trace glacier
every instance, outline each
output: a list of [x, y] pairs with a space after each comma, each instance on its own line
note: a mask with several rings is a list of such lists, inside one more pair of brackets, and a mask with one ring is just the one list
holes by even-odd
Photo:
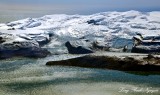
[[[137, 35], [135, 34], [139, 33], [145, 36], [155, 36], [160, 35], [160, 13], [159, 11], [147, 12], [141, 12], [133, 10], [129, 11], [123, 12], [115, 12], [117, 11], [109, 12], [103, 12], [90, 15], [70, 15], [62, 14], [46, 15], [42, 17], [36, 18], [28, 18], [16, 21], [14, 21], [6, 23], [1, 23], [0, 26], [0, 33], [4, 33], [11, 34], [17, 36], [16, 40], [22, 41], [25, 40], [29, 40], [27, 41], [33, 40], [39, 43], [40, 46], [46, 48], [55, 48], [64, 46], [65, 42], [68, 41], [82, 41], [80, 40], [90, 41], [94, 42], [95, 41], [106, 46], [116, 48], [121, 48], [126, 45], [130, 48], [134, 45], [133, 44], [132, 37]], [[61, 47], [60, 50], [62, 49]]]

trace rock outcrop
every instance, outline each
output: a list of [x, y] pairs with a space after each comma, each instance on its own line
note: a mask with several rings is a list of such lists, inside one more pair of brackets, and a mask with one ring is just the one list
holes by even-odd
[[49, 51], [48, 51], [45, 49], [40, 48], [39, 43], [37, 41], [30, 39], [20, 37], [16, 35], [4, 33], [1, 33], [0, 36], [0, 59], [8, 58], [16, 56], [32, 57], [46, 57], [49, 53], [50, 55]]
[[65, 45], [67, 48], [69, 53], [72, 54], [84, 54], [93, 53], [93, 51], [86, 47], [81, 46], [77, 46], [77, 47], [73, 45], [68, 41], [65, 43]]
[[46, 65], [51, 66], [57, 65], [68, 66], [76, 66], [80, 67], [95, 68], [113, 69], [117, 70], [128, 71], [160, 71], [160, 58], [158, 57], [150, 57], [150, 55], [147, 57], [145, 57], [141, 59], [136, 59], [133, 57], [121, 57], [121, 58], [113, 56], [112, 57], [110, 56], [100, 56], [86, 55], [88, 56], [84, 56], [76, 58], [66, 60], [56, 61], [51, 61], [46, 63]]
[[152, 36], [148, 37], [150, 36], [144, 38], [139, 36], [140, 37], [136, 36], [132, 38], [134, 39], [134, 45], [131, 52], [138, 53], [158, 53], [156, 54], [160, 53], [160, 36]]
[[51, 53], [48, 51], [48, 50], [40, 48], [21, 48], [17, 50], [1, 50], [0, 53], [0, 59], [10, 58], [11, 57], [18, 56], [27, 57], [36, 58], [40, 58], [45, 57]]

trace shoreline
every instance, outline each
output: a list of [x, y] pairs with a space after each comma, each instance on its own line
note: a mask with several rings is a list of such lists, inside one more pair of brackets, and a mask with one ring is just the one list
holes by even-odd
[[[85, 55], [80, 57], [63, 60], [57, 61], [50, 61], [45, 64], [48, 66], [54, 66], [58, 65], [63, 66], [74, 66], [78, 67], [93, 68], [97, 68], [108, 69], [124, 71], [158, 71], [159, 73], [160, 69], [160, 60], [159, 56], [154, 55], [140, 54], [139, 55], [137, 54], [131, 53], [127, 54], [127, 53], [123, 55], [123, 53], [120, 53], [119, 57], [116, 52], [111, 55], [111, 53], [103, 53], [99, 54], [95, 53], [93, 54]], [[115, 56], [116, 55], [118, 56]]]

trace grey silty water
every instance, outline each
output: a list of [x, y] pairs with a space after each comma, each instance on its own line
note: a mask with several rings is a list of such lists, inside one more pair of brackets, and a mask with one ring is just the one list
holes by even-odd
[[[0, 61], [0, 95], [126, 95], [159, 95], [160, 91], [160, 75], [140, 75], [132, 74], [120, 71], [103, 69], [80, 68], [78, 67], [56, 66], [49, 67], [45, 65], [46, 62], [52, 60], [63, 60], [67, 58], [71, 58], [79, 56], [80, 55], [71, 55], [65, 54], [63, 55], [54, 55], [49, 57], [36, 59], [28, 58], [12, 58]], [[153, 90], [157, 90], [153, 93], [149, 92], [147, 93], [147, 89]], [[138, 89], [142, 89], [142, 91], [137, 92], [133, 90], [137, 88], [138, 91]], [[130, 91], [126, 92], [121, 89], [126, 89]]]

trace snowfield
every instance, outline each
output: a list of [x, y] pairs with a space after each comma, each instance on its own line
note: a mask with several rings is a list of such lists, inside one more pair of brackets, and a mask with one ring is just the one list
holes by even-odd
[[50, 42], [45, 45], [49, 48], [53, 48], [55, 46], [60, 45], [66, 41], [71, 40], [75, 40], [84, 39], [94, 41], [96, 41], [100, 43], [114, 47], [124, 47], [122, 46], [127, 45], [131, 46], [132, 44], [132, 37], [136, 35], [136, 33], [140, 33], [144, 36], [148, 36], [160, 35], [160, 12], [143, 12], [135, 11], [131, 10], [133, 11], [121, 12], [104, 12], [91, 15], [70, 15], [60, 14], [52, 15], [48, 15], [38, 18], [28, 18], [21, 20], [5, 23], [0, 24], [0, 32], [3, 33], [13, 34], [20, 37], [21, 38], [30, 40], [32, 39], [38, 41], [52, 40]]

